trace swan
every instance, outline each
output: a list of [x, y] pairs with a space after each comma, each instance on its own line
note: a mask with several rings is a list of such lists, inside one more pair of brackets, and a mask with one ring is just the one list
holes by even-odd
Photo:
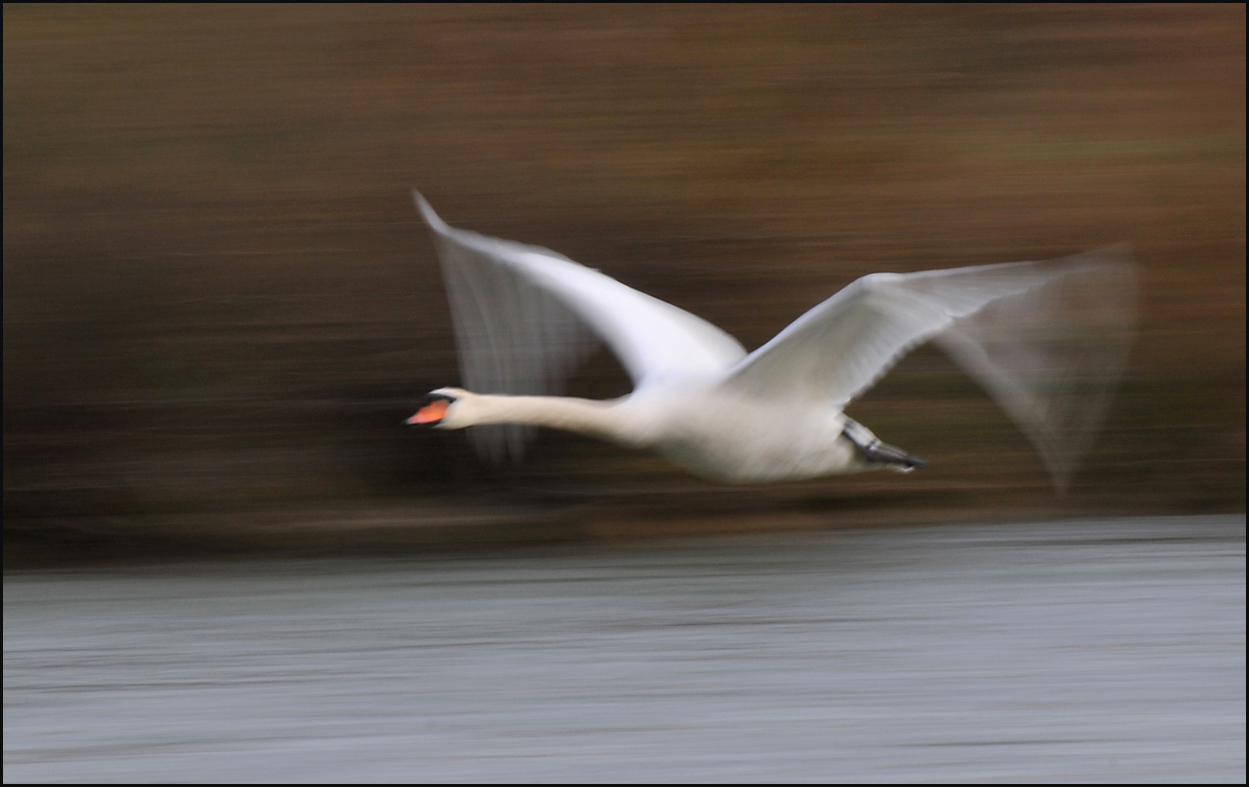
[[[927, 464], [886, 442], [844, 413], [845, 407], [879, 380], [902, 356], [926, 340], [934, 339], [992, 395], [1036, 446], [1058, 491], [1064, 490], [1102, 416], [1131, 341], [1135, 296], [1134, 266], [1127, 243], [1055, 260], [864, 276], [814, 307], [752, 353], [718, 327], [552, 251], [449, 227], [418, 192], [412, 191], [417, 209], [431, 232], [451, 303], [463, 384], [472, 389], [444, 387], [433, 390], [407, 424], [446, 429], [467, 429], [479, 453], [489, 460], [519, 459], [536, 426], [577, 432], [633, 448], [653, 450], [695, 474], [724, 483], [754, 483], [804, 479], [882, 468], [906, 473]], [[599, 341], [608, 344], [632, 380], [634, 391], [618, 400], [600, 401], [552, 395]]]

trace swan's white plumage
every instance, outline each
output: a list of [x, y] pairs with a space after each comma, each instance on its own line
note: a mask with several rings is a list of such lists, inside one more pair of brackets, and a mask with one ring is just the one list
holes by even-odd
[[774, 401], [815, 400], [840, 409], [876, 382], [905, 352], [949, 327], [955, 320], [970, 315], [997, 298], [1022, 293], [1046, 280], [1046, 274], [1030, 262], [903, 274], [877, 273], [862, 277], [806, 313], [730, 371], [725, 386]]
[[[674, 375], [720, 372], [747, 355], [740, 343], [719, 328], [683, 310], [638, 291], [552, 251], [453, 228], [441, 220], [418, 192], [414, 194], [417, 206], [434, 235], [451, 299], [464, 384], [480, 393], [558, 394], [567, 375], [593, 350], [595, 337], [607, 343], [631, 377], [636, 388], [642, 388]], [[478, 450], [497, 460], [505, 443], [513, 456], [518, 459], [530, 430], [514, 427], [490, 427], [475, 434]]]
[[[720, 372], [747, 355], [740, 343], [719, 328], [683, 310], [631, 288], [599, 272], [581, 265], [547, 249], [504, 241], [449, 227], [435, 215], [428, 204], [417, 194], [418, 203], [427, 222], [440, 240], [440, 251], [457, 263], [455, 251], [486, 258], [496, 274], [502, 270], [553, 298], [586, 323], [612, 348], [638, 389], [652, 384], [675, 372], [679, 374]], [[497, 288], [487, 293], [483, 287], [474, 292], [478, 308], [495, 306], [500, 297]]]
[[845, 405], [870, 387], [912, 348], [933, 337], [993, 395], [1038, 447], [1059, 489], [1064, 487], [1098, 424], [1130, 341], [1134, 299], [1133, 267], [1126, 244], [1053, 261], [1003, 264], [904, 274], [878, 273], [861, 278], [809, 311], [749, 356], [737, 341], [710, 323], [550, 251], [451, 228], [416, 194], [417, 206], [433, 233], [451, 298], [464, 384], [480, 393], [531, 395], [554, 393], [599, 338], [609, 345], [635, 383], [634, 393], [610, 407], [573, 405], [574, 400], [552, 399], [518, 403], [487, 396], [472, 407], [514, 414], [473, 429], [478, 450], [497, 461], [505, 451], [518, 458], [534, 425], [560, 426], [566, 410], [591, 419], [570, 428], [632, 445], [648, 445], [699, 473], [731, 481], [778, 480], [869, 468], [842, 433]]

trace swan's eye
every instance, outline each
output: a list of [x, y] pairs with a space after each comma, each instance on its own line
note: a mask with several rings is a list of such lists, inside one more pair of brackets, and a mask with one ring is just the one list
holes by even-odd
[[450, 402], [445, 399], [437, 399], [423, 407], [405, 422], [409, 425], [436, 423], [445, 417]]

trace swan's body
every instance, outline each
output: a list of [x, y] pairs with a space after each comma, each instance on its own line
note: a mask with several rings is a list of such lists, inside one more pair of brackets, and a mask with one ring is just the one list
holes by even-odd
[[870, 462], [864, 453], [873, 438], [862, 428], [866, 441], [860, 449], [844, 433], [851, 421], [840, 412], [829, 408], [762, 408], [752, 399], [705, 384], [695, 378], [605, 402], [567, 397], [506, 396], [479, 395], [456, 388], [439, 388], [430, 395], [455, 400], [437, 426], [446, 429], [497, 424], [525, 424], [581, 433], [634, 448], [655, 450], [680, 465], [702, 476], [729, 482], [758, 482], [801, 479], [888, 466], [904, 471], [924, 463], [898, 452], [894, 462]]
[[[1134, 300], [1132, 268], [1125, 246], [1059, 260], [863, 277], [808, 312], [752, 354], [714, 325], [549, 251], [447, 227], [417, 193], [417, 205], [433, 233], [452, 303], [461, 365], [466, 384], [490, 394], [442, 387], [409, 422], [451, 429], [474, 427], [476, 447], [490, 458], [519, 457], [534, 426], [584, 433], [630, 447], [652, 449], [699, 475], [727, 482], [758, 482], [799, 479], [878, 468], [908, 471], [925, 463], [884, 443], [842, 411], [913, 347], [934, 337], [989, 389], [1038, 446], [1059, 488], [1065, 484], [1099, 419], [1126, 352]], [[595, 339], [607, 342], [636, 384], [630, 395], [608, 402], [550, 396]]]

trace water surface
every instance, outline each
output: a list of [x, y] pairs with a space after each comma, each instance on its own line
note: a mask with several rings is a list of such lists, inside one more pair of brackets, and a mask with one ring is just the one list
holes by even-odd
[[868, 781], [1243, 781], [1245, 777], [1245, 518], [1236, 516], [920, 528], [631, 546], [536, 549], [449, 557], [227, 562], [13, 573], [4, 579], [4, 781], [451, 781], [455, 780]]

